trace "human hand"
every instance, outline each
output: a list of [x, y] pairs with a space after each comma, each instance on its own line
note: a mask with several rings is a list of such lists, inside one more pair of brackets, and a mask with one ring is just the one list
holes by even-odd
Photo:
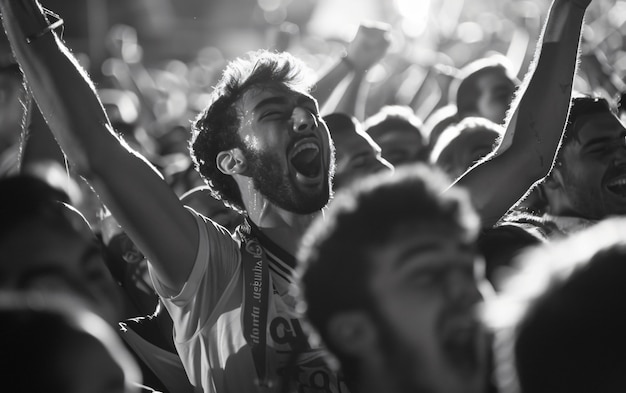
[[383, 58], [389, 48], [390, 42], [389, 34], [390, 26], [384, 23], [378, 22], [369, 22], [367, 23], [362, 23], [359, 27], [355, 37], [348, 46], [346, 58], [350, 64], [354, 67], [355, 71], [366, 71]]

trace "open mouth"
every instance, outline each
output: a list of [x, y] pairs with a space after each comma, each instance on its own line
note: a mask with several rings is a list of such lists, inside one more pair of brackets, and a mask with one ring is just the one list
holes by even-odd
[[318, 145], [312, 142], [309, 142], [298, 145], [292, 153], [290, 161], [297, 173], [308, 179], [316, 179], [320, 175], [322, 168], [321, 169], [320, 150]]
[[478, 329], [475, 327], [469, 327], [458, 328], [448, 334], [443, 343], [443, 347], [448, 356], [449, 361], [457, 367], [461, 371], [470, 373], [474, 372], [479, 365], [478, 356], [477, 339]]
[[622, 176], [613, 179], [607, 183], [606, 187], [610, 192], [619, 196], [623, 198], [626, 198], [626, 176]]

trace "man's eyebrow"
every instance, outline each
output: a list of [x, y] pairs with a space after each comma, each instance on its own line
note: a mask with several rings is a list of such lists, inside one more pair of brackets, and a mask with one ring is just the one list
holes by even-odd
[[272, 96], [274, 97], [269, 97], [260, 101], [254, 108], [253, 111], [257, 111], [261, 109], [262, 107], [270, 105], [280, 105], [284, 104], [288, 102], [288, 100], [286, 97], [278, 96]]
[[595, 136], [587, 140], [584, 144], [584, 146], [589, 146], [598, 144], [602, 143], [606, 143], [615, 139], [617, 139], [613, 136], [601, 135], [603, 136]]
[[417, 254], [427, 253], [430, 251], [441, 249], [439, 245], [435, 243], [424, 243], [420, 244], [417, 244], [405, 250], [399, 255], [397, 256], [396, 261], [395, 268], [402, 267], [407, 259]]
[[[396, 268], [401, 267], [407, 259], [417, 254], [428, 254], [429, 252], [438, 251], [442, 249], [440, 244], [433, 242], [417, 244], [405, 250], [396, 258]], [[458, 248], [459, 251], [470, 252], [473, 250], [473, 246], [466, 244], [461, 244]]]

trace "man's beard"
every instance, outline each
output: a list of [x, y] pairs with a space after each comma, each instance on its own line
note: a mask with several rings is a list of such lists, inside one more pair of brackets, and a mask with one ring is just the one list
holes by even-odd
[[609, 203], [608, 196], [604, 194], [608, 191], [600, 189], [601, 185], [590, 185], [586, 179], [579, 178], [576, 174], [566, 170], [563, 174], [564, 191], [568, 196], [569, 201], [571, 205], [571, 211], [565, 212], [565, 215], [577, 216], [583, 218], [593, 220], [600, 220], [605, 218], [610, 215], [622, 214], [626, 213], [626, 206], [622, 208], [621, 206]]
[[269, 201], [273, 204], [288, 211], [298, 214], [311, 214], [320, 210], [328, 203], [330, 196], [330, 188], [328, 178], [326, 174], [322, 189], [318, 193], [304, 192], [298, 188], [288, 176], [284, 176], [280, 162], [276, 156], [268, 152], [260, 152], [247, 148], [243, 148], [244, 154], [249, 166], [249, 176], [252, 178], [254, 187]]

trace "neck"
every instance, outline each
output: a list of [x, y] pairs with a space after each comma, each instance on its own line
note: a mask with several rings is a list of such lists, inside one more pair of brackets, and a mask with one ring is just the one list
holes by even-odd
[[303, 215], [284, 210], [268, 201], [261, 195], [255, 192], [254, 196], [246, 201], [246, 209], [249, 219], [270, 239], [286, 251], [293, 255], [296, 253], [302, 236], [312, 222], [320, 212], [316, 212], [312, 214]]

